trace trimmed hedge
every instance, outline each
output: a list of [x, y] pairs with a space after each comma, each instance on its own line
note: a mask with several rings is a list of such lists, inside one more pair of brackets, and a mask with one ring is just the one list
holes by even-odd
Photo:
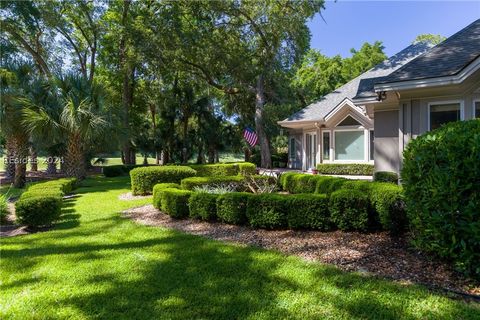
[[382, 171], [378, 171], [374, 173], [374, 181], [383, 182], [389, 182], [397, 184], [398, 182], [399, 177], [397, 173], [395, 172]]
[[197, 171], [197, 176], [202, 177], [215, 177], [224, 176], [247, 175], [251, 175], [255, 174], [256, 170], [256, 165], [252, 163], [245, 162], [241, 163], [226, 163], [199, 165], [190, 165], [190, 167]]
[[189, 207], [189, 216], [192, 218], [196, 218], [204, 220], [214, 220], [217, 215], [216, 203], [219, 196], [219, 194], [208, 193], [206, 192], [195, 192], [190, 196], [188, 205]]
[[340, 230], [348, 231], [352, 231], [356, 230], [361, 231], [367, 231], [369, 227], [369, 200], [368, 195], [358, 190], [348, 190], [342, 189], [331, 194], [329, 205], [332, 220]]
[[286, 199], [289, 196], [274, 194], [259, 194], [248, 198], [246, 215], [250, 226], [269, 229], [277, 229], [287, 227], [287, 216], [288, 208]]
[[374, 175], [374, 165], [366, 164], [329, 164], [321, 163], [316, 166], [318, 173], [322, 174], [345, 175]]
[[298, 193], [314, 193], [316, 188], [317, 180], [317, 176], [313, 175], [305, 174], [299, 174], [290, 178], [288, 186], [288, 191], [295, 194]]
[[326, 195], [306, 194], [301, 194], [285, 197], [288, 209], [287, 222], [289, 228], [296, 229], [304, 229], [329, 230], [333, 227], [331, 221], [328, 205], [329, 205], [329, 200]]
[[142, 165], [113, 165], [111, 166], [106, 166], [102, 167], [102, 173], [103, 173], [105, 177], [114, 177], [128, 175], [131, 170], [135, 168], [142, 167], [144, 166]]
[[27, 225], [32, 227], [47, 226], [51, 225], [56, 220], [60, 217], [64, 194], [72, 191], [76, 184], [77, 179], [69, 178], [65, 178], [36, 184], [29, 187], [27, 191], [23, 193], [15, 205], [15, 212], [18, 223]]
[[0, 223], [5, 222], [7, 217], [9, 213], [7, 201], [7, 199], [4, 195], [0, 195]]
[[151, 166], [147, 167], [136, 168], [130, 171], [132, 193], [135, 195], [142, 195], [151, 194], [153, 189], [154, 185], [161, 183], [180, 183], [182, 179], [195, 176], [197, 172], [188, 166]]
[[217, 202], [217, 215], [220, 220], [227, 223], [232, 224], [243, 224], [247, 222], [247, 218], [246, 214], [247, 208], [247, 203], [249, 198], [255, 196], [255, 195], [251, 193], [239, 192], [240, 193], [234, 192], [236, 193], [228, 193], [219, 195]]
[[453, 122], [445, 125], [438, 129], [426, 133], [411, 141], [404, 152], [404, 163], [401, 175], [404, 189], [407, 212], [414, 237], [414, 245], [422, 249], [436, 254], [452, 261], [457, 269], [473, 277], [480, 279], [480, 137], [480, 120], [474, 120]]
[[402, 187], [389, 183], [373, 182], [369, 193], [370, 203], [372, 207], [378, 215], [379, 222], [384, 230], [388, 230], [392, 234], [396, 235], [402, 233], [405, 229], [408, 223], [405, 210], [405, 207]]
[[245, 177], [241, 176], [227, 176], [223, 177], [219, 176], [214, 176], [210, 177], [193, 177], [182, 179], [181, 184], [181, 188], [188, 190], [192, 190], [196, 187], [199, 187], [209, 185], [216, 185], [230, 183], [234, 183], [239, 185], [243, 183]]
[[188, 203], [189, 199], [192, 194], [191, 191], [175, 189], [171, 188], [166, 188], [168, 189], [164, 189], [160, 192], [161, 204], [161, 210], [165, 213], [169, 215], [174, 218], [184, 218], [189, 216], [189, 210]]
[[298, 175], [298, 173], [292, 172], [282, 173], [279, 179], [280, 185], [283, 190], [288, 191], [292, 189], [292, 185], [293, 177], [297, 175]]
[[175, 189], [180, 189], [180, 185], [179, 184], [171, 183], [159, 183], [161, 184], [156, 184], [153, 189], [153, 206], [158, 209], [161, 209], [161, 193], [164, 189], [171, 188]]
[[341, 189], [345, 183], [349, 181], [348, 179], [335, 177], [323, 176], [318, 176], [317, 181], [315, 192], [315, 193], [322, 194], [330, 194], [336, 191]]

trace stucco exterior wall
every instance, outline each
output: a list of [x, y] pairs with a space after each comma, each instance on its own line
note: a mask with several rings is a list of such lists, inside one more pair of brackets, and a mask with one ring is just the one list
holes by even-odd
[[398, 134], [399, 114], [399, 110], [393, 110], [389, 111], [377, 111], [374, 116], [375, 120], [374, 137], [374, 155], [375, 171], [391, 171], [398, 172], [400, 167], [401, 160], [399, 154], [399, 138]]

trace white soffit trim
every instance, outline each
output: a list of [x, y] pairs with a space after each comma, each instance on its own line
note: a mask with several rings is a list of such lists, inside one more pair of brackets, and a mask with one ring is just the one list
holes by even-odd
[[441, 77], [432, 78], [415, 80], [409, 80], [375, 85], [374, 88], [376, 92], [383, 91], [402, 90], [431, 87], [438, 86], [459, 84], [461, 83], [476, 71], [480, 69], [480, 57], [477, 57], [475, 60], [457, 74], [457, 75]]

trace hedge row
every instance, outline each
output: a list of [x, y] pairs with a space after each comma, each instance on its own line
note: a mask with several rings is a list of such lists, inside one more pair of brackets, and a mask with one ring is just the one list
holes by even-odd
[[316, 168], [320, 174], [346, 175], [370, 175], [370, 176], [374, 174], [374, 165], [366, 164], [330, 164], [320, 163], [322, 164], [317, 164]]
[[217, 164], [195, 165], [190, 165], [190, 167], [197, 171], [197, 176], [202, 177], [214, 177], [223, 176], [246, 175], [252, 175], [256, 173], [256, 165], [252, 163], [246, 162], [241, 162], [239, 163], [231, 163]]
[[136, 168], [130, 171], [132, 193], [135, 195], [142, 195], [151, 194], [155, 185], [159, 183], [179, 183], [186, 178], [196, 176], [196, 171], [188, 166], [152, 166], [150, 167], [146, 167]]
[[[284, 190], [294, 194], [306, 193], [323, 194], [329, 195], [342, 190], [349, 190], [346, 192], [359, 191], [353, 193], [354, 197], [359, 198], [355, 201], [363, 202], [366, 195], [369, 205], [368, 212], [367, 225], [373, 228], [378, 224], [381, 224], [382, 228], [393, 233], [399, 233], [406, 227], [407, 221], [403, 199], [403, 192], [402, 187], [391, 183], [379, 182], [373, 182], [362, 180], [351, 180], [342, 178], [325, 176], [294, 173], [286, 173], [281, 176], [280, 181], [281, 186]], [[364, 215], [364, 212], [356, 212], [350, 214]], [[335, 213], [341, 209], [334, 209]]]
[[32, 227], [47, 226], [51, 224], [60, 217], [63, 200], [63, 196], [73, 190], [76, 184], [76, 179], [72, 178], [65, 178], [36, 184], [29, 187], [27, 191], [23, 193], [15, 205], [15, 212], [18, 223], [27, 225]]
[[9, 213], [7, 199], [4, 195], [0, 195], [0, 223], [6, 222], [7, 219], [6, 219]]

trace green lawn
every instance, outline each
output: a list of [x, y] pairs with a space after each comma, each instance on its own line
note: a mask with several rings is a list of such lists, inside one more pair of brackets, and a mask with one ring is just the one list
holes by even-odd
[[97, 178], [86, 180], [83, 187], [78, 189], [79, 197], [68, 201], [65, 206], [63, 219], [53, 231], [1, 240], [0, 282], [0, 319], [77, 319], [96, 318], [129, 319], [337, 319], [478, 319], [480, 312], [479, 304], [470, 304], [450, 299], [417, 286], [402, 285], [357, 274], [342, 272], [333, 267], [304, 261], [296, 257], [283, 255], [277, 252], [227, 244], [170, 230], [139, 225], [119, 215], [120, 210], [148, 203], [149, 199], [126, 202], [117, 200], [118, 195], [128, 191], [128, 179], [123, 178]]

